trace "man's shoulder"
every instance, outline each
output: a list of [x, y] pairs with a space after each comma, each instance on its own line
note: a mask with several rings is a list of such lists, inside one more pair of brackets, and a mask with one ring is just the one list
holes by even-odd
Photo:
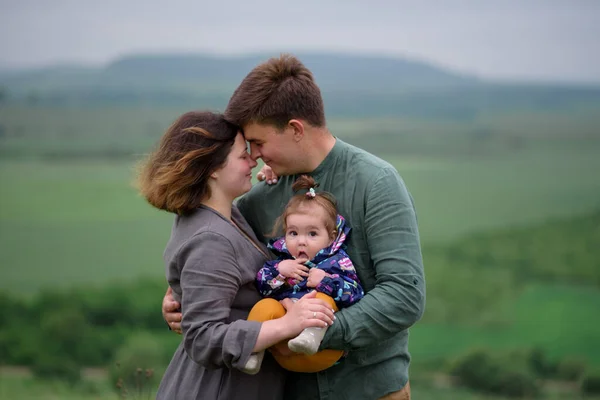
[[345, 158], [348, 165], [352, 166], [352, 171], [356, 174], [370, 180], [375, 179], [380, 176], [393, 175], [398, 176], [398, 172], [395, 167], [385, 160], [365, 150], [345, 142], [340, 141], [343, 150], [343, 157]]

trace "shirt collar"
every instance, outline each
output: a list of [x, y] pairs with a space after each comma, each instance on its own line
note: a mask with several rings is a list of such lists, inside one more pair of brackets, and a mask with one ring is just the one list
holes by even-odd
[[319, 182], [321, 177], [334, 165], [337, 158], [342, 154], [343, 148], [343, 143], [340, 139], [336, 137], [335, 143], [333, 147], [322, 162], [318, 165], [316, 169], [309, 174], [314, 178], [316, 182]]

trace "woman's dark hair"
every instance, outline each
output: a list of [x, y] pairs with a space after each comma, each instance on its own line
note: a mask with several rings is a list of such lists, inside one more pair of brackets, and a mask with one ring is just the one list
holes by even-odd
[[151, 205], [159, 209], [179, 214], [185, 214], [197, 208], [203, 200], [211, 196], [208, 180], [211, 174], [225, 164], [239, 130], [237, 126], [225, 120], [221, 114], [206, 112], [195, 111], [183, 114], [169, 127], [163, 136], [156, 150], [147, 157], [140, 165], [138, 177], [138, 187], [140, 192]]

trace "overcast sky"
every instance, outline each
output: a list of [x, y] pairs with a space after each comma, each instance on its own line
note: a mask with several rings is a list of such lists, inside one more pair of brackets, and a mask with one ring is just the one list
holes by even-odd
[[204, 52], [230, 54], [272, 51], [325, 50], [407, 56], [488, 78], [518, 80], [600, 81], [600, 0], [361, 0], [240, 0], [236, 1], [218, 0], [110, 0], [100, 1], [78, 0], [0, 0], [0, 67], [33, 67], [66, 63], [104, 64], [122, 55], [133, 53], [186, 52]]

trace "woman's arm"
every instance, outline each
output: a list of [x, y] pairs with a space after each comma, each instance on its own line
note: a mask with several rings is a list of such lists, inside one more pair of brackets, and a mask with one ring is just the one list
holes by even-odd
[[287, 312], [284, 317], [277, 319], [263, 322], [254, 350], [256, 352], [266, 349], [284, 340], [298, 335], [304, 329], [310, 327], [328, 327], [333, 323], [334, 313], [324, 301], [316, 298], [317, 291], [313, 291], [305, 295], [295, 303], [286, 305]]
[[[333, 315], [324, 302], [310, 298], [286, 317], [264, 323], [242, 320], [228, 321], [232, 304], [242, 284], [241, 273], [236, 261], [235, 249], [227, 238], [217, 233], [206, 232], [195, 236], [182, 246], [177, 256], [176, 263], [181, 269], [180, 283], [182, 292], [182, 329], [184, 337], [184, 347], [189, 357], [196, 362], [208, 368], [243, 368], [251, 352], [262, 350], [286, 338], [294, 336], [307, 326], [322, 326], [333, 321]], [[313, 313], [317, 313], [317, 317], [312, 319]]]

